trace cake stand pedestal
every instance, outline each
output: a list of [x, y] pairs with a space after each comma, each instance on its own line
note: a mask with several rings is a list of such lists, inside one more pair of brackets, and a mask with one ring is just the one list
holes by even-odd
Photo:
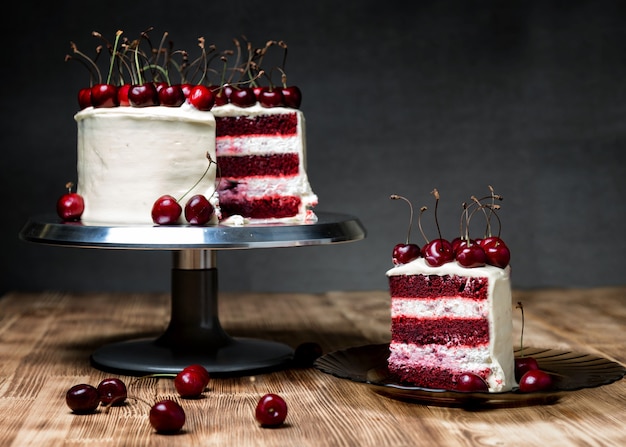
[[358, 219], [348, 215], [319, 212], [317, 223], [231, 226], [156, 226], [148, 225], [126, 226], [112, 226], [62, 222], [54, 216], [43, 216], [30, 219], [19, 234], [23, 240], [43, 244], [90, 248], [154, 250], [169, 250], [173, 252], [173, 264], [171, 280], [171, 312], [169, 324], [165, 332], [155, 339], [130, 340], [103, 346], [91, 355], [92, 364], [99, 369], [120, 374], [141, 375], [160, 373], [176, 373], [188, 365], [198, 363], [203, 365], [214, 375], [247, 375], [279, 369], [289, 363], [293, 356], [293, 349], [285, 344], [272, 341], [233, 337], [226, 333], [220, 323], [218, 312], [218, 285], [217, 250], [290, 247], [322, 245], [360, 240], [365, 237], [365, 231]]

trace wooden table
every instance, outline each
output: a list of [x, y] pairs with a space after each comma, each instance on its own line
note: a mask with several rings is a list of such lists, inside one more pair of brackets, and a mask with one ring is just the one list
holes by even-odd
[[[312, 368], [287, 370], [248, 377], [214, 378], [203, 399], [180, 400], [188, 416], [183, 433], [173, 436], [157, 435], [148, 424], [148, 405], [135, 400], [109, 411], [80, 416], [72, 414], [64, 403], [65, 390], [77, 383], [95, 384], [112, 374], [93, 369], [89, 362], [89, 354], [102, 345], [120, 340], [160, 335], [169, 320], [169, 295], [163, 294], [75, 294], [49, 292], [40, 294], [10, 293], [0, 299], [0, 446], [187, 446], [511, 446], [626, 446], [626, 379], [598, 388], [570, 392], [555, 404], [473, 410], [409, 403], [380, 396], [366, 385], [335, 377]], [[230, 334], [282, 341], [294, 347], [304, 341], [317, 341], [327, 352], [352, 346], [388, 342], [389, 332], [388, 294], [384, 291], [319, 294], [220, 294], [220, 322]], [[566, 349], [599, 355], [622, 364], [626, 363], [626, 287], [580, 290], [515, 291], [514, 300], [523, 302], [526, 316], [525, 341], [530, 346]], [[252, 415], [258, 398], [269, 391], [283, 395], [289, 406], [288, 422], [280, 429], [260, 429]], [[145, 379], [129, 387], [129, 393], [147, 401], [168, 397], [177, 398], [171, 379]], [[520, 315], [515, 316], [515, 330], [519, 333]], [[121, 376], [129, 385], [135, 378]]]

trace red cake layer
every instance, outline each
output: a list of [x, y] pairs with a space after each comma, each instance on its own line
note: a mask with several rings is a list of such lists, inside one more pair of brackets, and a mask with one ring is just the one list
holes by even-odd
[[[412, 384], [419, 383], [419, 387], [434, 389], [455, 389], [458, 376], [466, 371], [453, 370], [432, 366], [425, 367], [417, 365], [412, 365], [410, 369], [406, 367], [399, 368], [394, 365], [389, 365], [389, 370], [395, 377], [398, 381]], [[479, 371], [474, 371], [474, 373], [486, 379], [491, 370], [487, 369]]]
[[484, 300], [488, 299], [488, 279], [483, 277], [476, 278], [455, 276], [446, 275], [442, 276], [436, 275], [397, 275], [389, 277], [390, 296], [396, 298], [428, 298], [455, 297], [470, 298]]
[[239, 116], [235, 117], [216, 117], [216, 137], [230, 136], [279, 135], [295, 135], [297, 131], [298, 118], [296, 113], [289, 113], [287, 114], [271, 114], [248, 117]]
[[299, 172], [299, 157], [297, 153], [290, 153], [286, 154], [250, 155], [240, 156], [221, 156], [218, 158], [219, 172], [222, 177], [227, 178], [231, 177], [235, 178], [239, 178], [255, 176], [271, 176], [276, 177], [297, 175]]
[[240, 215], [251, 218], [262, 219], [291, 217], [297, 215], [301, 201], [300, 197], [294, 196], [267, 196], [263, 198], [254, 198], [250, 199], [243, 197], [220, 193], [220, 207], [224, 217], [235, 215]]
[[391, 326], [392, 339], [394, 342], [420, 345], [429, 344], [437, 344], [451, 346], [475, 346], [489, 344], [489, 325], [487, 319], [457, 318], [450, 318], [444, 317], [434, 319], [399, 316], [393, 318]]

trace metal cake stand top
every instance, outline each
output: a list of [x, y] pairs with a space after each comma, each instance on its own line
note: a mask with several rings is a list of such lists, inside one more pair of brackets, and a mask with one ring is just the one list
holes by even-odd
[[365, 238], [366, 232], [357, 218], [345, 214], [318, 212], [318, 222], [307, 224], [284, 224], [227, 226], [223, 225], [203, 226], [178, 225], [174, 226], [136, 225], [131, 226], [113, 225], [86, 225], [79, 222], [63, 222], [54, 215], [37, 216], [29, 220], [20, 233], [20, 237], [24, 240], [32, 242], [76, 247], [157, 250], [219, 249], [268, 248], [320, 245], [361, 240]]

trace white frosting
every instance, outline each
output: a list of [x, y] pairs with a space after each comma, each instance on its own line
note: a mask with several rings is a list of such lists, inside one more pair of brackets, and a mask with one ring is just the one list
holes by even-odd
[[[490, 338], [488, 349], [488, 356], [482, 356], [480, 362], [492, 369], [492, 373], [487, 379], [490, 391], [508, 391], [515, 385], [512, 325], [512, 297], [510, 281], [510, 266], [503, 269], [492, 266], [488, 266], [473, 268], [465, 268], [454, 262], [450, 262], [438, 267], [430, 267], [423, 258], [419, 258], [409, 263], [396, 266], [386, 272], [386, 276], [405, 275], [455, 275], [465, 277], [488, 277], [488, 289], [487, 310]], [[423, 352], [414, 350], [418, 348], [412, 344], [405, 347], [391, 346], [392, 351], [400, 349], [405, 355], [407, 350], [417, 353], [413, 354], [418, 361]], [[392, 317], [407, 311], [403, 304], [398, 304], [395, 308], [392, 304]], [[475, 362], [478, 357], [469, 357], [469, 364], [465, 365], [465, 361], [457, 360], [457, 366], [461, 365], [474, 367], [471, 363]], [[442, 303], [454, 303], [456, 298], [441, 298]], [[472, 310], [466, 307], [459, 311], [464, 317]], [[443, 315], [448, 315], [445, 304], [438, 309], [443, 311]], [[393, 353], [391, 359], [402, 358]], [[427, 317], [432, 318], [436, 316], [431, 313]], [[398, 300], [392, 296], [392, 302]], [[461, 309], [463, 305], [459, 304], [458, 308]], [[483, 308], [479, 313], [485, 313]]]
[[397, 316], [428, 318], [438, 318], [442, 315], [446, 315], [452, 318], [483, 318], [488, 316], [488, 302], [485, 300], [476, 300], [459, 297], [447, 297], [435, 300], [429, 299], [424, 300], [407, 298], [394, 298], [391, 309], [392, 315]]
[[[178, 199], [187, 193], [180, 205], [184, 208], [185, 200], [195, 194], [203, 194], [217, 206], [214, 196], [216, 167], [213, 163], [207, 174], [202, 177], [209, 164], [206, 154], [216, 161], [215, 138], [215, 120], [212, 112], [200, 111], [187, 104], [174, 108], [161, 106], [138, 108], [133, 107], [91, 108], [84, 109], [75, 115], [78, 129], [78, 192], [85, 199], [85, 210], [81, 219], [87, 223], [104, 223], [131, 224], [152, 223], [151, 210], [156, 199], [167, 193]], [[188, 190], [201, 179], [199, 183], [193, 190]]]
[[258, 103], [253, 106], [244, 108], [229, 104], [215, 107], [211, 110], [216, 117], [235, 117], [242, 116], [253, 117], [262, 115], [283, 114], [297, 114], [297, 127], [295, 135], [279, 135], [275, 136], [263, 135], [229, 136], [221, 136], [217, 138], [216, 148], [217, 156], [259, 155], [282, 154], [294, 153], [298, 154], [299, 162], [298, 174], [293, 176], [268, 177], [258, 176], [234, 179], [242, 183], [237, 192], [251, 199], [269, 196], [295, 196], [300, 197], [301, 201], [298, 214], [292, 217], [276, 219], [249, 219], [250, 223], [258, 224], [265, 223], [311, 223], [317, 221], [317, 216], [310, 210], [318, 204], [318, 196], [312, 191], [306, 170], [306, 143], [304, 114], [300, 110], [282, 107], [265, 108]]

